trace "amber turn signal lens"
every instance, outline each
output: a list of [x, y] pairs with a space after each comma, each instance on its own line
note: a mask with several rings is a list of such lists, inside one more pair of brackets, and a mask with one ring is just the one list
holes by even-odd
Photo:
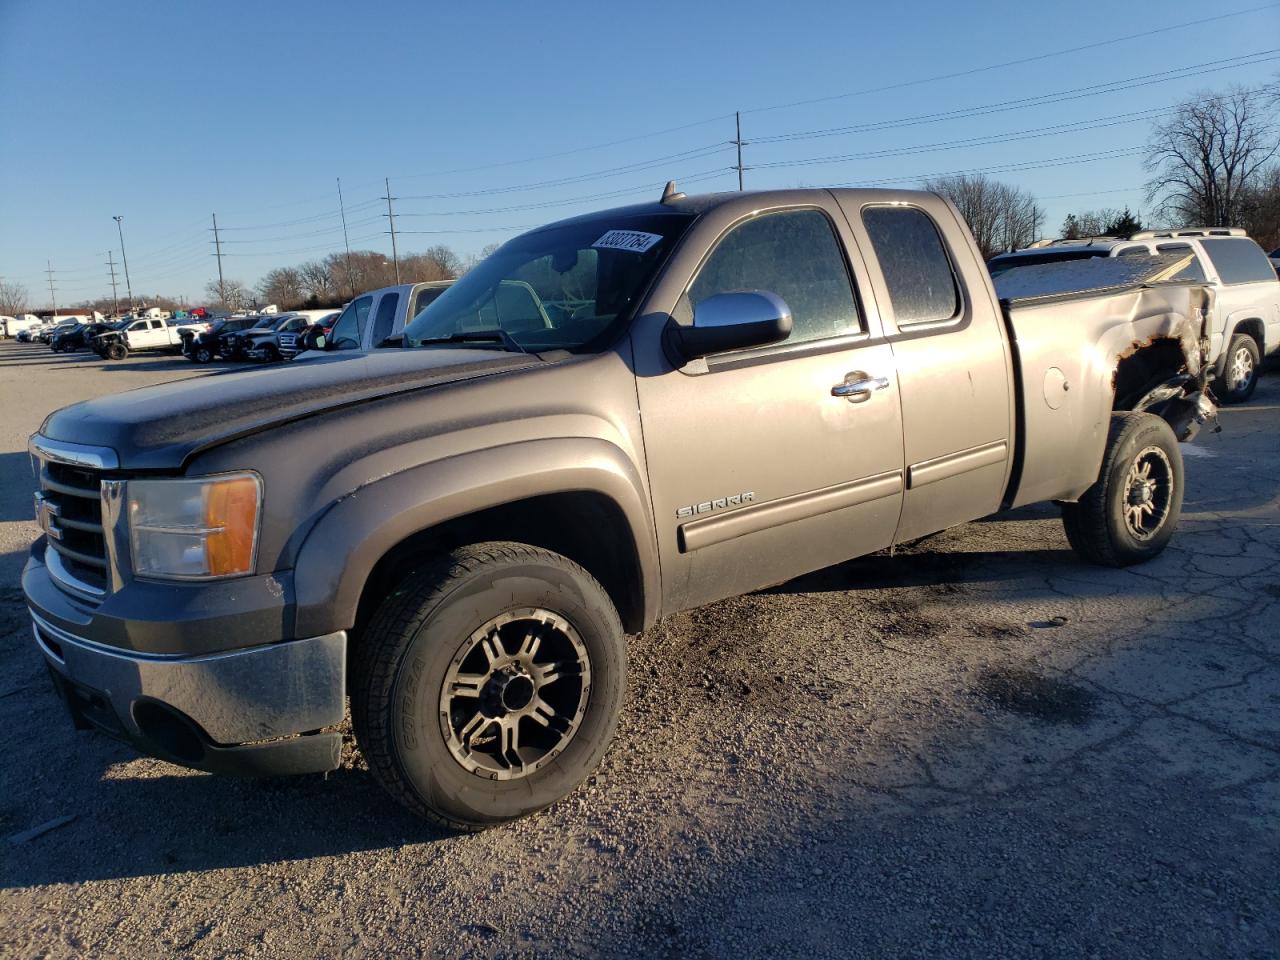
[[205, 525], [209, 530], [205, 544], [208, 576], [222, 576], [249, 573], [253, 566], [259, 496], [258, 482], [253, 476], [235, 476], [213, 482], [207, 488], [205, 494]]

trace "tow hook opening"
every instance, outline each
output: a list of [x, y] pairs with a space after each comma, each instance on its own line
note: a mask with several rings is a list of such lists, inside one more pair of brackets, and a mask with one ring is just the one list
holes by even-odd
[[133, 706], [133, 718], [144, 737], [151, 741], [166, 754], [183, 763], [194, 764], [202, 760], [206, 751], [203, 735], [196, 723], [176, 709], [157, 701], [139, 700]]

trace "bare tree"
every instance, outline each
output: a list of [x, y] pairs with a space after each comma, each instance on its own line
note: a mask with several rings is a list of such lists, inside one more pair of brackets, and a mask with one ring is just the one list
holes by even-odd
[[10, 316], [29, 312], [29, 304], [28, 291], [22, 284], [12, 281], [0, 281], [0, 313]]
[[1062, 225], [1061, 234], [1064, 239], [1075, 239], [1106, 236], [1127, 236], [1143, 229], [1141, 219], [1126, 206], [1123, 210], [1115, 208], [1105, 208], [1068, 214]]
[[953, 201], [968, 224], [984, 259], [1000, 252], [1026, 246], [1035, 240], [1044, 215], [1033, 196], [1023, 190], [980, 175], [961, 174], [926, 180], [922, 186]]
[[1268, 251], [1280, 248], [1280, 164], [1273, 164], [1261, 173], [1256, 182], [1246, 190], [1241, 223], [1252, 237]]
[[1157, 216], [1172, 226], [1238, 226], [1244, 214], [1247, 196], [1279, 148], [1274, 118], [1275, 93], [1271, 89], [1234, 87], [1224, 93], [1205, 92], [1179, 106], [1169, 120], [1156, 125], [1147, 146], [1146, 165], [1152, 176], [1147, 185], [1147, 196]]
[[319, 301], [326, 301], [338, 296], [337, 288], [346, 284], [336, 283], [332, 265], [337, 255], [321, 260], [315, 260], [304, 263], [298, 268], [301, 286], [307, 297]]
[[240, 281], [232, 279], [226, 279], [222, 281], [213, 280], [209, 282], [205, 290], [206, 297], [212, 302], [221, 308], [233, 311], [243, 309], [249, 305], [252, 298], [249, 290]]
[[299, 268], [283, 267], [270, 270], [259, 283], [258, 289], [265, 302], [278, 304], [282, 309], [293, 309], [298, 307], [305, 301], [307, 294], [304, 290], [303, 276]]
[[471, 254], [464, 258], [461, 263], [460, 274], [468, 271], [490, 256], [501, 246], [501, 242], [492, 242], [484, 247], [479, 251]]

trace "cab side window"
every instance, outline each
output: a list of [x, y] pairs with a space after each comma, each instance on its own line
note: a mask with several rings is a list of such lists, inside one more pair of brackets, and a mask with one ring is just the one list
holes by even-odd
[[360, 350], [365, 325], [372, 302], [372, 297], [365, 296], [353, 301], [343, 312], [333, 327], [330, 338], [336, 350]]
[[1207, 280], [1202, 266], [1192, 247], [1188, 244], [1162, 244], [1156, 247], [1159, 254], [1175, 254], [1183, 256], [1191, 253], [1193, 260], [1171, 279], [1201, 282]]
[[785, 343], [793, 344], [860, 332], [862, 328], [848, 270], [838, 239], [826, 215], [812, 208], [764, 214], [736, 225], [719, 241], [689, 289], [688, 298], [695, 313], [698, 304], [719, 293], [757, 290], [771, 292], [782, 298], [792, 312], [793, 330]]
[[862, 218], [884, 277], [898, 327], [951, 319], [959, 313], [960, 299], [952, 265], [935, 224], [922, 210], [904, 206], [873, 206], [863, 209]]
[[391, 293], [383, 296], [379, 304], [374, 322], [371, 343], [373, 347], [377, 347], [391, 334], [395, 316], [400, 297], [400, 293]]

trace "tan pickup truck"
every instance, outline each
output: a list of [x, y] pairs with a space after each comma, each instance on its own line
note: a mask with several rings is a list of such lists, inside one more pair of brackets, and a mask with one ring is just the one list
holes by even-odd
[[407, 326], [401, 344], [362, 352], [313, 336], [309, 362], [162, 385], [78, 404], [52, 414], [29, 444], [41, 477], [36, 509], [43, 530], [22, 577], [37, 644], [74, 719], [177, 763], [232, 773], [317, 772], [337, 766], [348, 695], [361, 748], [380, 783], [414, 812], [460, 828], [478, 828], [529, 813], [565, 795], [601, 761], [622, 704], [628, 635], [667, 614], [765, 586], [1024, 503], [1060, 501], [1069, 540], [1086, 561], [1120, 566], [1156, 556], [1175, 531], [1184, 489], [1179, 446], [1213, 410], [1204, 393], [1203, 323], [1212, 293], [1193, 283], [1128, 282], [1001, 301], [957, 209], [934, 194], [875, 190], [812, 190], [685, 197], [670, 187], [660, 201], [565, 220], [516, 237], [450, 287]]

